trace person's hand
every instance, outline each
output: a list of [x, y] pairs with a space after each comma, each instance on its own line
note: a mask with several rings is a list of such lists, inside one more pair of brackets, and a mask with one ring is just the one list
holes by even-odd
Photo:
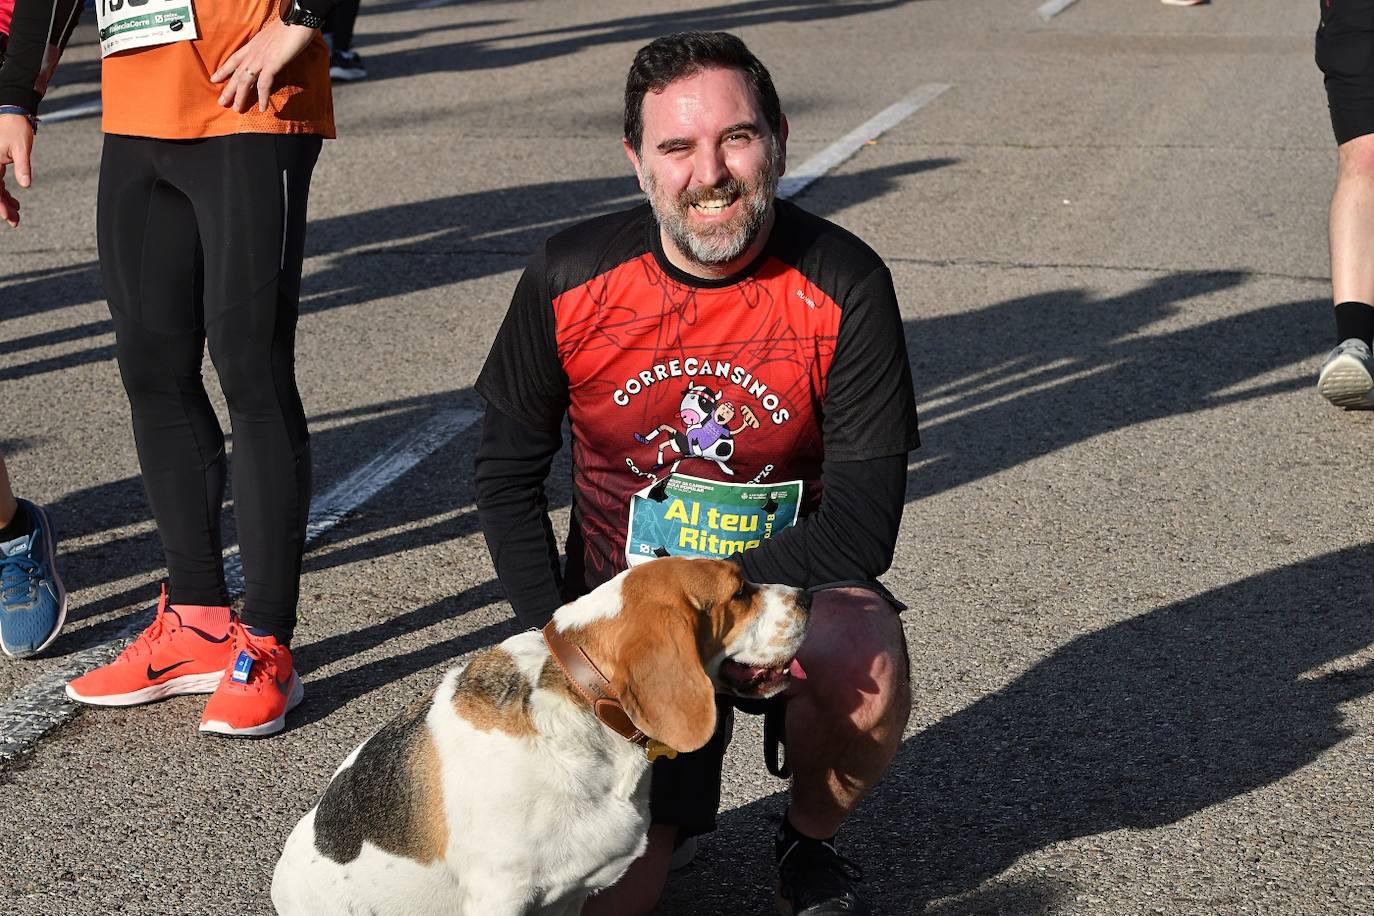
[[20, 203], [6, 187], [5, 182], [6, 166], [13, 164], [15, 177], [19, 186], [26, 188], [31, 185], [30, 153], [33, 139], [33, 131], [28, 119], [22, 115], [10, 114], [0, 114], [0, 217], [13, 228], [18, 228], [20, 219]]
[[266, 111], [276, 75], [311, 42], [318, 30], [299, 25], [287, 25], [274, 15], [260, 32], [230, 56], [211, 77], [212, 84], [226, 83], [217, 102], [222, 106], [243, 114], [250, 108], [252, 96], [256, 93], [259, 111]]

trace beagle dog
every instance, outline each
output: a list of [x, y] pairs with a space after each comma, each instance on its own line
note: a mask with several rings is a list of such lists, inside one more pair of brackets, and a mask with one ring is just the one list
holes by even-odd
[[647, 846], [649, 762], [653, 756], [699, 749], [716, 728], [715, 692], [750, 698], [770, 697], [804, 674], [794, 659], [806, 633], [810, 601], [800, 589], [747, 582], [736, 564], [720, 560], [665, 558], [632, 567], [589, 594], [559, 609], [547, 627], [510, 638], [446, 673], [435, 692], [394, 719], [343, 760], [319, 802], [291, 832], [274, 874], [271, 899], [282, 916], [369, 914], [379, 916], [496, 916], [578, 914], [587, 896], [614, 883]]

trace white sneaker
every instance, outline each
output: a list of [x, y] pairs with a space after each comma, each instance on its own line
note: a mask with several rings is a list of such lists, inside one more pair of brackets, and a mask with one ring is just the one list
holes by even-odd
[[1350, 409], [1374, 409], [1374, 398], [1370, 395], [1374, 386], [1374, 359], [1369, 345], [1356, 338], [1350, 338], [1341, 342], [1328, 356], [1321, 367], [1317, 384], [1318, 392], [1334, 405]]
[[368, 76], [361, 55], [354, 51], [340, 51], [336, 50], [331, 52], [330, 59], [330, 73], [332, 81], [341, 82], [349, 82], [361, 80]]

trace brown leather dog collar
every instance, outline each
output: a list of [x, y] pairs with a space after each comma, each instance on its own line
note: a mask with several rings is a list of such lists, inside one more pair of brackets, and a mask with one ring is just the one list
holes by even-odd
[[635, 726], [622, 706], [616, 693], [608, 681], [582, 649], [562, 636], [552, 620], [541, 629], [544, 639], [553, 657], [574, 688], [590, 706], [597, 719], [629, 741], [641, 747], [649, 748], [651, 739]]

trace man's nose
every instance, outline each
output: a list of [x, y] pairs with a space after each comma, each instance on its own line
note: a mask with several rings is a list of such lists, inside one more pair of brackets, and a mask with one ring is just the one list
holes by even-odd
[[722, 151], [718, 147], [710, 146], [699, 150], [693, 164], [694, 168], [693, 180], [695, 184], [705, 187], [715, 187], [729, 174]]

